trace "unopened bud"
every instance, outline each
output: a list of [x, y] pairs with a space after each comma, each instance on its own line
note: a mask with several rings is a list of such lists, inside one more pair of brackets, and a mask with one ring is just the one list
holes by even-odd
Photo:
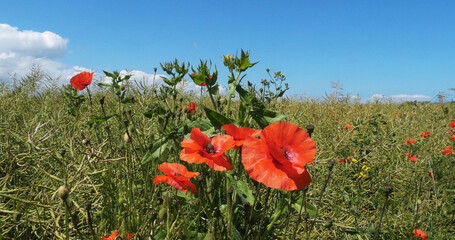
[[130, 143], [131, 140], [128, 133], [126, 131], [124, 135], [123, 134], [123, 139], [125, 143]]
[[58, 188], [58, 192], [61, 199], [65, 201], [68, 197], [69, 193], [68, 189], [65, 186], [61, 186]]

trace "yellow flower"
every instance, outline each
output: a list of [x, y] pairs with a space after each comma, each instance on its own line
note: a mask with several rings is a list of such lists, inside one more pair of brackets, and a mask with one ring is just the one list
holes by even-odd
[[366, 166], [364, 165], [363, 164], [362, 169], [365, 169]]
[[370, 167], [366, 167], [365, 171], [367, 171], [372, 168]]
[[226, 60], [229, 60], [233, 58], [229, 55], [227, 55], [225, 56]]
[[357, 162], [357, 160], [353, 158], [352, 161], [353, 162]]
[[358, 141], [362, 142], [365, 140], [361, 139]]

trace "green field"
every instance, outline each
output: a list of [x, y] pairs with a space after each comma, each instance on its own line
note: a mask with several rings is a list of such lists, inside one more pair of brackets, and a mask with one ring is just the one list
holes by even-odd
[[[455, 153], [442, 150], [455, 144], [452, 123], [455, 119], [455, 104], [449, 103], [405, 102], [401, 103], [379, 102], [360, 104], [336, 91], [321, 100], [286, 97], [285, 76], [280, 73], [270, 75], [270, 79], [256, 85], [241, 79], [245, 71], [255, 64], [243, 56], [225, 57], [225, 64], [230, 70], [228, 89], [223, 93], [216, 89], [217, 74], [202, 62], [191, 77], [187, 67], [175, 62], [162, 65], [170, 78], [161, 86], [150, 88], [137, 86], [126, 77], [107, 72], [114, 80], [112, 85], [91, 83], [90, 91], [77, 91], [71, 86], [37, 89], [37, 84], [46, 79], [35, 71], [12, 86], [3, 85], [0, 94], [0, 239], [99, 239], [116, 231], [126, 240], [128, 232], [135, 239], [413, 239], [413, 229], [421, 229], [432, 239], [455, 239]], [[191, 164], [181, 159], [182, 141], [189, 138], [192, 128], [199, 128], [210, 137], [227, 134], [219, 127], [229, 123], [261, 130], [274, 122], [292, 123], [307, 131], [307, 125], [314, 125], [313, 139], [317, 150], [314, 162], [304, 165], [313, 180], [306, 188], [294, 191], [271, 188], [252, 179], [242, 164], [242, 152], [233, 148], [225, 152], [234, 169], [227, 171], [216, 171], [205, 164]], [[194, 194], [176, 189], [165, 183], [154, 184], [155, 175], [164, 175], [157, 167], [164, 162], [183, 164], [190, 172], [199, 172], [199, 176], [189, 179], [198, 189]], [[206, 83], [202, 92], [184, 93], [180, 86], [185, 79], [199, 84]], [[187, 106], [192, 102], [196, 103], [193, 113]], [[420, 137], [423, 132], [431, 132], [429, 137]], [[415, 139], [415, 144], [408, 144], [407, 139]], [[417, 157], [415, 163], [406, 154]]]

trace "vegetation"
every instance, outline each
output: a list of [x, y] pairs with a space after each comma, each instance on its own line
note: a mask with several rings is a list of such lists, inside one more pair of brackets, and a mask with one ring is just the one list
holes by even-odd
[[[161, 64], [169, 78], [161, 85], [153, 89], [135, 86], [128, 75], [105, 72], [111, 83], [90, 84], [91, 80], [78, 87], [86, 90], [79, 91], [70, 86], [39, 89], [37, 83], [47, 80], [37, 67], [14, 86], [0, 85], [0, 238], [31, 239], [98, 239], [116, 232], [124, 239], [403, 239], [413, 238], [415, 229], [420, 229], [433, 239], [455, 238], [455, 153], [449, 148], [454, 146], [454, 103], [432, 103], [406, 102], [398, 104], [383, 102], [361, 104], [343, 96], [338, 86], [334, 94], [321, 101], [284, 97], [288, 87], [285, 76], [279, 72], [270, 75], [257, 86], [245, 80], [245, 72], [256, 64], [249, 60], [249, 53], [242, 51], [240, 55], [222, 57], [229, 71], [228, 90], [223, 94], [218, 84], [218, 71], [202, 60], [197, 67], [175, 61]], [[270, 187], [253, 179], [245, 169], [242, 159], [247, 154], [232, 147], [225, 152], [231, 169], [226, 164], [224, 171], [214, 169], [207, 164], [196, 164], [182, 159], [182, 141], [192, 138], [192, 130], [198, 128], [210, 137], [226, 135], [223, 126], [230, 124], [253, 129], [263, 129], [277, 122], [292, 123], [307, 131], [313, 140], [317, 150], [314, 161], [304, 165], [313, 180], [300, 189], [290, 191]], [[193, 195], [188, 189], [178, 189], [167, 184], [154, 182], [156, 175], [166, 175], [158, 167], [164, 163], [179, 163], [195, 174], [186, 180], [193, 184], [196, 190]], [[201, 93], [186, 93], [180, 86], [189, 78], [202, 87]], [[282, 148], [287, 159], [291, 159], [290, 152]], [[248, 136], [246, 141], [259, 140]], [[203, 147], [210, 154], [209, 144]]]

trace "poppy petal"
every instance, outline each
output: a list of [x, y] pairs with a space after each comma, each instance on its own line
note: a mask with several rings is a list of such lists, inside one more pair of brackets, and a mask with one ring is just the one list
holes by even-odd
[[227, 135], [224, 135], [220, 136], [216, 136], [213, 138], [211, 142], [214, 147], [216, 152], [215, 156], [221, 155], [226, 151], [232, 148], [234, 144], [234, 141], [232, 136]]
[[303, 171], [295, 169], [290, 165], [284, 165], [274, 159], [268, 150], [267, 144], [264, 141], [248, 136], [244, 143], [242, 151], [242, 158], [243, 164], [249, 175], [253, 179], [264, 184], [269, 187], [282, 189], [288, 191], [302, 189], [308, 185], [311, 181], [311, 178], [308, 172], [304, 168]]

